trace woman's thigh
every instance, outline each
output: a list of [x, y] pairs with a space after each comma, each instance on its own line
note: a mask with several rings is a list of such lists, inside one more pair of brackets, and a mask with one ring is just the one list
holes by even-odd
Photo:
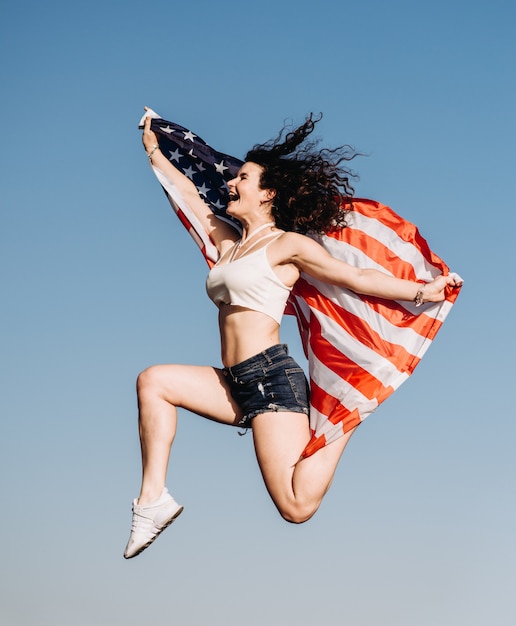
[[252, 426], [255, 449], [260, 467], [266, 475], [271, 471], [274, 475], [280, 474], [291, 475], [293, 468], [300, 459], [300, 455], [310, 439], [309, 419], [306, 414], [294, 412], [268, 412], [256, 416], [252, 422]]
[[308, 510], [315, 512], [332, 481], [339, 460], [348, 441], [353, 433], [354, 429], [334, 442], [326, 446], [308, 458], [301, 459], [301, 455], [310, 439], [310, 433], [308, 417], [300, 413], [265, 413], [253, 418], [253, 435], [257, 459], [268, 491], [280, 512], [287, 510], [292, 503], [305, 504]]
[[236, 425], [242, 416], [238, 406], [231, 396], [229, 389], [221, 370], [217, 368], [206, 366], [178, 365], [156, 365], [149, 368], [140, 374], [138, 385], [140, 402], [145, 393], [144, 389], [149, 389], [166, 401], [176, 407], [180, 407], [209, 419], [230, 425]]

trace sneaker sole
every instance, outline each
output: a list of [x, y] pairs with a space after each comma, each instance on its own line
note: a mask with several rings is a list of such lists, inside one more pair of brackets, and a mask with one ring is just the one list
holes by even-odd
[[130, 559], [135, 557], [142, 553], [145, 549], [149, 547], [163, 531], [175, 521], [179, 515], [183, 512], [184, 508], [182, 505], [171, 518], [165, 524], [153, 538], [149, 542], [144, 545], [136, 552], [130, 556], [123, 555], [125, 559]]

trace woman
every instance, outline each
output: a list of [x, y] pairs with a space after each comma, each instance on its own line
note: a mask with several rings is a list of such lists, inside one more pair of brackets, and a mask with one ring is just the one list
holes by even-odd
[[307, 140], [317, 122], [310, 116], [298, 129], [250, 151], [236, 177], [228, 182], [229, 198], [227, 213], [240, 221], [243, 229], [241, 239], [229, 224], [215, 217], [194, 186], [161, 152], [149, 116], [145, 119], [142, 141], [152, 165], [166, 173], [195, 214], [219, 251], [219, 260], [208, 276], [207, 293], [218, 307], [223, 368], [177, 365], [154, 365], [140, 374], [137, 385], [143, 473], [140, 495], [133, 503], [133, 526], [124, 556], [130, 559], [144, 550], [183, 511], [164, 487], [169, 456], [176, 429], [177, 406], [220, 423], [252, 429], [257, 459], [267, 490], [283, 519], [300, 524], [314, 515], [332, 481], [338, 461], [355, 429], [301, 461], [299, 457], [310, 439], [308, 385], [302, 370], [289, 355], [279, 336], [281, 318], [292, 287], [303, 272], [319, 280], [371, 296], [422, 303], [443, 301], [445, 287], [459, 285], [457, 276], [441, 276], [426, 285], [392, 277], [376, 270], [356, 268], [332, 257], [320, 245], [303, 233], [310, 231], [322, 232], [345, 226], [346, 212], [341, 208], [353, 193], [349, 183], [350, 172], [341, 164], [355, 156], [345, 146], [334, 151], [318, 150]]

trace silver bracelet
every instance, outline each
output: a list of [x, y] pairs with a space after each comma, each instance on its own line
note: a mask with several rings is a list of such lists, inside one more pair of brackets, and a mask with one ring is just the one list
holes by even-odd
[[421, 306], [424, 302], [423, 301], [423, 296], [426, 285], [426, 284], [419, 288], [414, 299], [415, 306], [417, 307]]
[[155, 146], [152, 146], [151, 150], [148, 154], [149, 161], [151, 158], [154, 153], [160, 147], [157, 145], [153, 145]]

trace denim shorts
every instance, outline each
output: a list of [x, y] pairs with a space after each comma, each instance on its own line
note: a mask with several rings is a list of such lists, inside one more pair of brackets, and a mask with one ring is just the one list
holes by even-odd
[[243, 416], [238, 425], [250, 429], [252, 419], [257, 415], [268, 412], [296, 412], [309, 415], [309, 385], [303, 370], [288, 354], [288, 347], [282, 343], [273, 346], [254, 356], [234, 366], [223, 368], [223, 374], [229, 386], [231, 395], [242, 410]]

